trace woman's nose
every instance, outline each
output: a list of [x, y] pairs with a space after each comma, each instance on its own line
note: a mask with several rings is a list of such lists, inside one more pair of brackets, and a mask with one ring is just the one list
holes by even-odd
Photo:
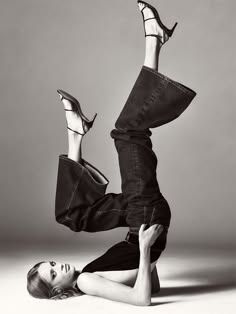
[[59, 263], [56, 263], [53, 267], [54, 270], [58, 272], [59, 271], [61, 271], [61, 265], [63, 264]]
[[55, 266], [55, 270], [59, 272], [63, 271], [65, 266], [63, 265], [65, 264], [59, 263]]

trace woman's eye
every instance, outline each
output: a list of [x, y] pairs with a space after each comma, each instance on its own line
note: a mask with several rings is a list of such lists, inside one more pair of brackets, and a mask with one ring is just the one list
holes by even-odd
[[53, 272], [52, 276], [53, 280], [56, 276], [56, 272]]
[[51, 267], [52, 266], [55, 266], [57, 264], [54, 262], [50, 262]]

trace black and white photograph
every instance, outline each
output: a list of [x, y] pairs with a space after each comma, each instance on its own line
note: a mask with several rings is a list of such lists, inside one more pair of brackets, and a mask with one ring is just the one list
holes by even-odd
[[236, 129], [235, 90], [236, 66], [235, 21], [236, 3], [232, 0], [147, 0], [96, 0], [0, 0], [0, 84], [1, 94], [0, 117], [1, 176], [0, 243], [1, 313], [14, 314], [19, 312], [41, 314], [113, 313], [206, 314], [234, 314], [236, 305], [236, 196], [236, 152], [235, 139]]

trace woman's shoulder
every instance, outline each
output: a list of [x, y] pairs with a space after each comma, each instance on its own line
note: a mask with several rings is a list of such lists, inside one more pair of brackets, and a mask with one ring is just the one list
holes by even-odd
[[92, 290], [91, 289], [100, 282], [100, 279], [98, 278], [102, 278], [102, 277], [94, 273], [84, 272], [83, 273], [81, 272], [79, 276], [77, 278], [76, 284], [79, 292], [77, 293], [80, 294], [91, 294], [92, 292]]
[[80, 285], [82, 279], [83, 281], [83, 279], [82, 277], [86, 276], [87, 273], [85, 272], [80, 272], [78, 276], [77, 277], [75, 286], [78, 292], [78, 295], [82, 295], [86, 294], [79, 288], [81, 288]]

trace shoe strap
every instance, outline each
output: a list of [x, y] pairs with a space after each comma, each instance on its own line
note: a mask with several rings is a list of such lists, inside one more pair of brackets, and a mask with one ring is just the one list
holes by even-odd
[[[162, 39], [161, 41], [161, 36], [154, 34], [146, 34], [146, 29], [144, 24], [144, 27], [145, 37], [149, 36], [158, 38], [161, 43], [163, 44]], [[153, 19], [157, 20], [156, 17], [149, 18], [145, 19], [143, 11], [146, 7], [147, 7], [149, 6], [145, 6], [141, 11], [143, 18], [143, 25], [146, 21], [150, 20], [154, 20]]]
[[78, 132], [72, 129], [67, 126], [67, 130], [68, 129], [78, 134], [83, 136], [84, 134]]
[[149, 20], [153, 20], [153, 19], [157, 20], [156, 17], [154, 17], [150, 18], [144, 19], [144, 23], [145, 22]]
[[161, 43], [162, 44], [164, 44], [164, 41], [163, 43], [161, 39], [162, 37], [161, 36], [154, 34], [145, 34], [145, 37], [149, 37], [148, 36], [152, 37], [156, 37]]

